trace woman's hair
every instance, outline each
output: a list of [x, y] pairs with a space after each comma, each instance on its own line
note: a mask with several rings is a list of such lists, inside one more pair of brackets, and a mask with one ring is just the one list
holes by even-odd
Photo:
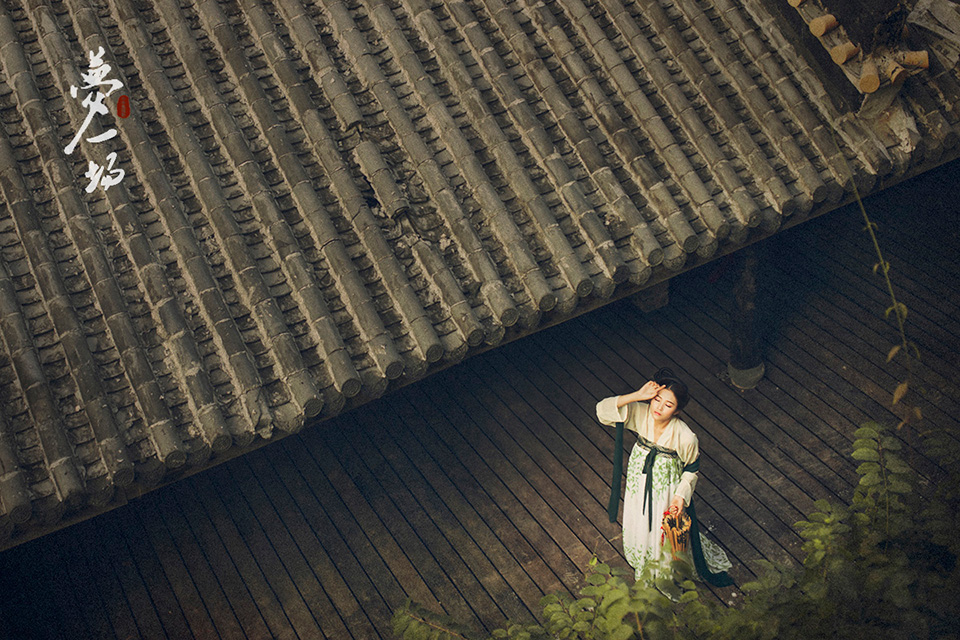
[[663, 385], [669, 390], [673, 392], [677, 401], [676, 411], [680, 411], [685, 407], [689, 400], [689, 392], [685, 383], [676, 378], [672, 370], [665, 367], [658, 370], [654, 377], [654, 381], [659, 385]]

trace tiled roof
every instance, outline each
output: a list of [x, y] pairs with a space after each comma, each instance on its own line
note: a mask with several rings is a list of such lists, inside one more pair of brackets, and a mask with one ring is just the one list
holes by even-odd
[[[957, 154], [957, 74], [934, 67], [909, 79], [888, 110], [868, 120], [839, 105], [805, 49], [763, 0], [346, 0], [5, 0], [0, 9], [0, 481], [0, 545], [7, 545], [121, 502], [159, 484], [356, 405], [478, 351], [581, 312], [836, 206], [857, 188], [863, 195]], [[75, 152], [65, 151], [88, 117], [84, 75], [99, 47], [121, 89], [106, 99], [110, 113], [92, 118]], [[88, 189], [88, 162], [104, 163], [112, 151], [124, 176], [115, 184]], [[130, 116], [114, 117], [120, 94], [129, 97]], [[119, 135], [98, 142], [89, 140], [112, 129]]]

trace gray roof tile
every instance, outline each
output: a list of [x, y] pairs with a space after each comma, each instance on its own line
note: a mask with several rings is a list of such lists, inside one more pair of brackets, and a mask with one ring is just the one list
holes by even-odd
[[[8, 546], [116, 505], [148, 489], [358, 405], [479, 351], [602, 304], [836, 206], [856, 188], [864, 194], [958, 155], [957, 72], [934, 68], [908, 79], [882, 119], [852, 110], [833, 85], [781, 17], [760, 0], [271, 0], [12, 0], [0, 9], [0, 398], [0, 546]], [[129, 118], [106, 116], [94, 118], [85, 138], [115, 128], [120, 135], [100, 143], [82, 140], [72, 156], [63, 152], [88, 113], [68, 88], [81, 85], [89, 51], [101, 47], [132, 108]], [[85, 193], [87, 161], [101, 161], [112, 151], [126, 176], [114, 186]], [[797, 14], [805, 21], [826, 9], [810, 1]]]

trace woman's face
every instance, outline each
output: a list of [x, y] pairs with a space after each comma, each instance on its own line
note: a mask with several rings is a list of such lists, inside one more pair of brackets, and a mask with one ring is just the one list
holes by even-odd
[[650, 406], [655, 422], [660, 422], [668, 420], [675, 414], [677, 406], [677, 400], [674, 392], [668, 389], [661, 389], [658, 393], [651, 401]]

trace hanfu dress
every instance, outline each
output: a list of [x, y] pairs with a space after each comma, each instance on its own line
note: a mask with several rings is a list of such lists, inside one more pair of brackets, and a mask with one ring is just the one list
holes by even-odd
[[[609, 397], [599, 402], [596, 408], [599, 422], [612, 426], [622, 422], [625, 428], [637, 433], [638, 439], [629, 456], [623, 508], [623, 546], [625, 556], [639, 580], [648, 563], [657, 559], [660, 569], [669, 568], [671, 559], [669, 548], [662, 543], [661, 519], [675, 496], [681, 496], [691, 520], [691, 549], [686, 554], [686, 559], [694, 568], [699, 578], [717, 586], [726, 586], [732, 583], [726, 571], [732, 566], [726, 554], [719, 546], [701, 535], [692, 503], [699, 465], [698, 438], [680, 418], [673, 417], [656, 440], [653, 419], [648, 403], [633, 402], [617, 408], [618, 397]], [[657, 576], [657, 569], [653, 567], [651, 576]]]

